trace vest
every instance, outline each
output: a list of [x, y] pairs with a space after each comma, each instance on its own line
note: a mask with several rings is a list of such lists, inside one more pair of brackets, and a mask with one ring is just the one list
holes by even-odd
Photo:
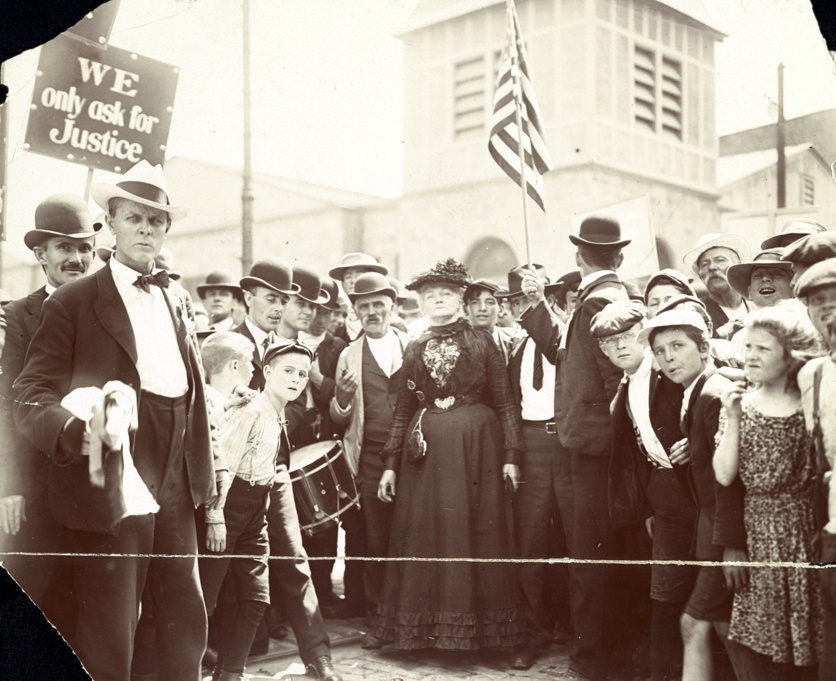
[[363, 424], [364, 440], [380, 443], [385, 443], [388, 438], [389, 429], [393, 416], [394, 408], [397, 395], [390, 395], [390, 381], [394, 386], [397, 382], [393, 380], [399, 371], [390, 378], [382, 371], [374, 357], [367, 343], [362, 339], [363, 344], [362, 359], [362, 384], [364, 409]]

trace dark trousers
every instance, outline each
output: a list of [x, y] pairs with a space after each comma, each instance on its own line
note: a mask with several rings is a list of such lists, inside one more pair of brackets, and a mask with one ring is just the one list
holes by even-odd
[[281, 600], [299, 646], [302, 661], [307, 665], [321, 655], [330, 655], [330, 642], [323, 622], [302, 541], [299, 523], [291, 486], [290, 476], [285, 466], [280, 466], [270, 493], [270, 501], [267, 514], [270, 555], [281, 558], [270, 561], [270, 584], [271, 600]]
[[[571, 589], [574, 638], [570, 654], [570, 666], [593, 679], [603, 675], [603, 666], [613, 648], [613, 641], [610, 635], [613, 618], [618, 609], [614, 602], [613, 577], [613, 565], [574, 563], [571, 572]], [[607, 489], [609, 457], [571, 450], [571, 478], [573, 497], [573, 523], [570, 551], [572, 559], [610, 560], [618, 557], [614, 533], [609, 519]]]
[[[524, 450], [521, 461], [521, 484], [514, 497], [514, 507], [518, 558], [541, 559], [552, 557], [549, 552], [551, 523], [560, 523], [568, 547], [573, 528], [573, 501], [571, 479], [571, 458], [560, 445], [556, 434], [548, 434], [543, 425], [523, 425]], [[548, 565], [544, 563], [524, 563], [519, 566], [518, 577], [524, 600], [527, 633], [531, 646], [547, 640], [551, 636], [546, 628], [546, 577]]]
[[[363, 444], [360, 455], [359, 470], [363, 529], [355, 528], [356, 533], [364, 532], [365, 546], [360, 553], [356, 553], [351, 555], [361, 555], [373, 558], [383, 558], [387, 556], [394, 504], [380, 501], [377, 496], [378, 486], [384, 470], [384, 464], [380, 454], [385, 444], [366, 440]], [[363, 576], [364, 588], [367, 604], [367, 612], [374, 613], [379, 602], [382, 589], [385, 562], [363, 561]], [[361, 550], [358, 541], [356, 550]]]
[[832, 564], [831, 566], [820, 570], [820, 581], [823, 613], [824, 619], [823, 623], [824, 635], [822, 654], [819, 665], [819, 680], [832, 679], [836, 669], [836, 534], [822, 531], [821, 535], [822, 545], [822, 552], [821, 561]]
[[[185, 400], [171, 401], [144, 393], [140, 404], [139, 423], [133, 456], [144, 480], [154, 479], [157, 483], [152, 490], [161, 509], [155, 514], [125, 517], [113, 535], [68, 529], [65, 534], [67, 545], [74, 554], [100, 554], [73, 558], [78, 614], [74, 641], [79, 658], [96, 681], [124, 681], [130, 677], [134, 638], [144, 588], [149, 588], [155, 611], [158, 680], [163, 681], [195, 681], [200, 678], [200, 665], [206, 642], [206, 613], [199, 582], [197, 562], [197, 542], [192, 501], [185, 468], [183, 439], [186, 425]], [[183, 555], [188, 557], [165, 557], [165, 553]]]

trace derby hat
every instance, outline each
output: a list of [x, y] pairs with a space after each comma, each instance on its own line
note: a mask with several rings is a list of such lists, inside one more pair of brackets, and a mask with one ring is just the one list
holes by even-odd
[[569, 238], [572, 243], [576, 245], [614, 249], [623, 247], [631, 243], [631, 239], [621, 239], [621, 226], [616, 220], [600, 217], [588, 217], [581, 222], [578, 235], [570, 234]]
[[315, 305], [323, 305], [329, 301], [330, 297], [326, 292], [322, 290], [321, 279], [315, 272], [301, 267], [293, 267], [293, 283], [300, 288], [295, 295], [304, 300]]
[[582, 277], [580, 270], [574, 270], [564, 274], [553, 284], [546, 288], [546, 293], [551, 293], [552, 288], [556, 297], [558, 306], [562, 309], [566, 309], [567, 294], [578, 290]]
[[226, 270], [215, 270], [207, 274], [204, 283], [196, 286], [197, 293], [201, 299], [205, 297], [210, 289], [220, 289], [230, 291], [236, 299], [243, 301], [243, 293], [240, 286], [233, 278], [230, 272]]
[[83, 199], [72, 194], [64, 193], [50, 196], [43, 200], [37, 207], [35, 211], [35, 228], [27, 232], [24, 236], [24, 243], [30, 250], [39, 245], [47, 238], [58, 236], [76, 239], [83, 239], [94, 237], [101, 227], [101, 223], [94, 223], [90, 215], [87, 204]]
[[784, 248], [788, 246], [801, 238], [810, 234], [823, 232], [827, 230], [823, 225], [815, 221], [807, 220], [791, 220], [784, 224], [783, 228], [780, 234], [774, 235], [768, 238], [761, 243], [761, 250], [768, 250], [776, 248]]
[[[496, 295], [499, 298], [510, 298], [518, 295], [522, 295], [521, 283], [524, 275], [529, 269], [529, 265], [525, 264], [514, 268], [508, 272], [508, 287], [506, 291], [498, 291]], [[545, 285], [550, 285], [550, 281], [548, 277], [544, 266], [533, 262], [531, 265], [539, 277], [543, 280]]]
[[687, 268], [699, 276], [699, 272], [698, 263], [701, 256], [709, 250], [716, 248], [726, 248], [736, 253], [741, 261], [748, 261], [751, 257], [750, 250], [745, 240], [740, 236], [735, 234], [715, 233], [711, 233], [701, 236], [695, 247], [687, 252], [683, 257], [683, 262]]
[[184, 218], [189, 213], [189, 208], [182, 206], [175, 206], [170, 204], [165, 176], [161, 165], [152, 166], [147, 160], [142, 160], [126, 172], [115, 184], [103, 183], [93, 183], [90, 190], [93, 198], [100, 207], [107, 212], [110, 199], [115, 198], [123, 198], [144, 205], [168, 212], [172, 221]]
[[751, 262], [740, 263], [730, 266], [726, 272], [726, 276], [730, 286], [738, 293], [746, 299], [749, 294], [748, 290], [753, 271], [759, 267], [781, 269], [792, 273], [792, 263], [780, 259], [783, 251], [780, 247], [775, 249], [759, 252]]
[[327, 301], [320, 306], [330, 311], [340, 311], [340, 305], [339, 296], [340, 298], [339, 284], [332, 278], [329, 276], [321, 279], [321, 289], [328, 297]]
[[391, 298], [393, 302], [397, 300], [397, 292], [390, 284], [389, 279], [383, 274], [379, 272], [368, 272], [359, 276], [354, 283], [354, 291], [347, 294], [353, 305], [360, 297], [377, 294], [382, 294]]
[[258, 286], [289, 295], [299, 293], [300, 287], [293, 282], [293, 270], [287, 262], [277, 257], [269, 257], [254, 263], [251, 267], [249, 275], [244, 277], [239, 281], [242, 289]]
[[344, 277], [346, 270], [353, 268], [362, 268], [372, 272], [376, 272], [384, 275], [388, 274], [388, 268], [384, 265], [378, 262], [373, 256], [360, 252], [346, 253], [342, 258], [340, 266], [334, 268], [329, 271], [329, 276], [341, 282]]

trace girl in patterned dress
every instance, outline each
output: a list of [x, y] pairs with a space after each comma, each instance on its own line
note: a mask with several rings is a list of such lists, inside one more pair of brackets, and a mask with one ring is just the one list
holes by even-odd
[[[745, 379], [755, 387], [747, 392], [745, 383], [738, 382], [724, 392], [717, 447], [713, 463], [718, 482], [729, 486], [738, 475], [746, 488], [744, 514], [749, 560], [756, 563], [784, 563], [805, 564], [814, 559], [813, 542], [816, 532], [812, 507], [815, 465], [811, 443], [805, 427], [796, 377], [800, 368], [817, 350], [816, 332], [801, 308], [791, 300], [773, 307], [763, 308], [749, 315], [745, 324]], [[749, 584], [735, 593], [728, 639], [739, 644], [746, 669], [735, 669], [741, 679], [815, 679], [822, 641], [822, 618], [816, 572], [800, 567], [776, 567], [765, 565], [751, 568]]]

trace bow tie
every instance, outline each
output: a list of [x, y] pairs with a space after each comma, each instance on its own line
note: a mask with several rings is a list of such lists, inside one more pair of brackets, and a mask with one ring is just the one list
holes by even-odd
[[147, 293], [150, 293], [150, 286], [153, 285], [162, 288], [168, 288], [170, 281], [168, 272], [164, 270], [161, 270], [154, 274], [147, 274], [139, 275], [133, 285], [141, 289]]

